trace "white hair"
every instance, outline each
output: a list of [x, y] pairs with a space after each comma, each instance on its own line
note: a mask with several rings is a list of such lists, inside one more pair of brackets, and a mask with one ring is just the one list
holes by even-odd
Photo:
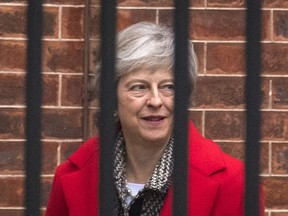
[[[124, 75], [139, 69], [147, 69], [155, 71], [161, 68], [172, 69], [174, 65], [174, 34], [172, 29], [168, 26], [145, 22], [140, 22], [129, 27], [118, 33], [116, 47], [116, 83]], [[191, 96], [195, 86], [197, 77], [197, 58], [195, 54], [192, 42], [189, 42], [189, 77], [192, 88], [191, 91]], [[99, 62], [96, 67], [98, 76], [100, 73], [99, 68], [101, 67]], [[100, 82], [97, 75], [96, 77], [96, 83]]]

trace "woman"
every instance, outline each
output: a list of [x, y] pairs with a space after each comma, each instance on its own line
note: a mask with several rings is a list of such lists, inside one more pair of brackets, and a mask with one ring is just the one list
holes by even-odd
[[[117, 113], [120, 125], [119, 133], [115, 143], [115, 153], [114, 170], [116, 195], [118, 200], [115, 210], [115, 215], [157, 215], [166, 216], [171, 215], [171, 207], [172, 193], [171, 184], [173, 176], [173, 103], [174, 97], [173, 70], [173, 51], [174, 44], [173, 33], [170, 28], [150, 23], [138, 23], [119, 33], [117, 41], [117, 54], [116, 77], [118, 100], [118, 108]], [[189, 194], [188, 201], [189, 215], [204, 216], [243, 216], [243, 193], [244, 189], [243, 164], [239, 161], [223, 153], [215, 143], [202, 137], [191, 122], [189, 122], [189, 131], [188, 188]], [[83, 216], [98, 215], [98, 184], [99, 178], [97, 170], [99, 163], [99, 138], [92, 138], [84, 143], [77, 152], [72, 155], [69, 159], [57, 168], [47, 209], [46, 216]], [[191, 96], [195, 85], [197, 74], [196, 57], [191, 43], [189, 61], [189, 77], [192, 87]]]

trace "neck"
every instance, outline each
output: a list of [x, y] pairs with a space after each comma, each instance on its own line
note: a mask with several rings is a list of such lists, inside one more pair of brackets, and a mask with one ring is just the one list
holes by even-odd
[[131, 143], [130, 141], [125, 139], [127, 153], [126, 172], [127, 181], [129, 182], [136, 183], [140, 183], [145, 184], [149, 179], [153, 173], [153, 172], [165, 149], [168, 142], [168, 141], [164, 143], [166, 144], [160, 145], [147, 145], [147, 143], [135, 142]]

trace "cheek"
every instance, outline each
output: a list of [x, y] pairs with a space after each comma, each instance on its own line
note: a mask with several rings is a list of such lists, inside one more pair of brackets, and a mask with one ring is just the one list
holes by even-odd
[[131, 100], [122, 97], [118, 99], [118, 113], [121, 120], [121, 118], [123, 119], [127, 118], [127, 117], [135, 112], [135, 109]]
[[167, 98], [164, 102], [164, 103], [167, 108], [168, 109], [172, 111], [174, 110], [174, 99], [172, 98], [167, 99], [169, 98]]

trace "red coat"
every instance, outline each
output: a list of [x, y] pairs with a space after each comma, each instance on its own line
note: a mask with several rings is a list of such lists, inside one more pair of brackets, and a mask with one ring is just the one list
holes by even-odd
[[[188, 184], [189, 200], [188, 209], [189, 215], [204, 216], [243, 216], [243, 196], [244, 190], [243, 163], [222, 152], [217, 144], [201, 136], [192, 123], [189, 123], [189, 160], [188, 171], [189, 179]], [[58, 167], [55, 176], [46, 213], [46, 216], [94, 216], [98, 215], [98, 172], [97, 172], [99, 160], [98, 138], [92, 138], [84, 143], [69, 159]], [[170, 188], [164, 202], [160, 216], [171, 216], [172, 192]], [[261, 216], [264, 216], [263, 196], [260, 197], [261, 203]]]

